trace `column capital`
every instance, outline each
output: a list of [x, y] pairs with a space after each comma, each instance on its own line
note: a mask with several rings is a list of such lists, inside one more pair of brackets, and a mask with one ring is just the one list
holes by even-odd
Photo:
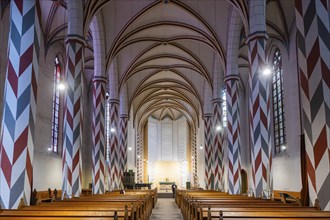
[[247, 36], [246, 40], [246, 44], [248, 44], [252, 41], [254, 40], [261, 39], [268, 40], [269, 37], [266, 31], [258, 31], [251, 33]]
[[236, 74], [229, 74], [231, 75], [226, 75], [224, 79], [224, 80], [227, 84], [228, 81], [239, 81], [240, 79], [238, 75]]
[[217, 98], [213, 99], [211, 103], [213, 104], [216, 103], [224, 101], [220, 98]]
[[128, 118], [128, 114], [120, 114], [120, 118]]
[[212, 117], [212, 113], [204, 113], [203, 118], [205, 118]]
[[85, 46], [86, 48], [87, 44], [85, 38], [79, 35], [71, 34], [69, 34], [66, 36], [65, 43], [68, 44], [72, 42], [76, 42], [81, 44]]
[[107, 101], [111, 104], [119, 104], [120, 103], [118, 99], [110, 99]]
[[102, 76], [94, 76], [92, 79], [92, 81], [93, 83], [98, 82], [105, 83], [106, 85], [107, 81], [107, 78]]

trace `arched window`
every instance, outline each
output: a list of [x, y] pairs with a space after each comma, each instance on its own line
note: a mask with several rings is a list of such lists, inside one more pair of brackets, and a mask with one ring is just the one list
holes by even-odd
[[52, 119], [52, 134], [51, 147], [49, 150], [55, 153], [58, 153], [59, 139], [59, 120], [60, 100], [60, 93], [59, 88], [58, 88], [62, 78], [61, 71], [60, 63], [58, 58], [56, 55], [55, 59], [54, 76], [53, 84], [54, 82], [53, 93], [53, 100]]
[[225, 127], [227, 126], [227, 109], [226, 94], [226, 87], [224, 87], [221, 92], [222, 104], [222, 126]]
[[275, 154], [279, 153], [286, 148], [285, 146], [286, 142], [285, 127], [284, 106], [283, 97], [283, 80], [282, 61], [282, 57], [279, 49], [276, 49], [273, 59], [273, 72], [272, 87], [273, 109], [273, 114], [274, 134]]

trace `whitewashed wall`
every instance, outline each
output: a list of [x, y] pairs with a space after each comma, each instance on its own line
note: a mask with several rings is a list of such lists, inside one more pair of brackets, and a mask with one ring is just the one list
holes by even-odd
[[[36, 134], [33, 164], [33, 188], [40, 190], [47, 190], [48, 188], [55, 189], [53, 188], [62, 189], [62, 167], [61, 150], [62, 142], [59, 142], [59, 154], [53, 154], [48, 151], [51, 143], [52, 115], [53, 86], [54, 62], [55, 56], [60, 53], [65, 56], [65, 49], [64, 45], [60, 43], [56, 43], [48, 50], [46, 57], [42, 55], [46, 53], [41, 45], [40, 58], [40, 64], [38, 80], [37, 112], [36, 123]], [[64, 65], [63, 60], [60, 59], [61, 63], [61, 71], [64, 71]]]

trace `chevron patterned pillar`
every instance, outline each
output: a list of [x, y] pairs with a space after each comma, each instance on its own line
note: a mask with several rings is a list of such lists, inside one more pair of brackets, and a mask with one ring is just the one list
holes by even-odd
[[197, 148], [196, 135], [197, 137], [196, 131], [191, 131], [192, 133], [192, 147], [191, 145], [192, 151], [191, 149], [192, 155], [192, 170], [193, 182], [193, 186], [196, 187], [197, 187], [198, 183], [197, 172]]
[[143, 135], [142, 131], [137, 131], [136, 137], [137, 155], [136, 161], [137, 167], [137, 182], [142, 182], [143, 180], [143, 139]]
[[304, 0], [306, 1], [295, 1], [297, 30], [298, 52], [298, 58], [300, 82], [304, 134], [306, 149], [306, 155], [308, 183], [310, 202], [313, 204], [316, 198], [319, 200], [321, 209], [330, 211], [330, 160], [329, 162], [330, 151], [330, 57], [330, 1], [324, 1]]
[[127, 115], [122, 115], [120, 116], [119, 125], [119, 151], [120, 149], [119, 158], [119, 163], [120, 167], [119, 171], [119, 178], [121, 181], [122, 183], [123, 178], [123, 174], [126, 169], [127, 171], [127, 139], [128, 119]]
[[105, 87], [107, 82], [106, 78], [102, 77], [96, 77], [96, 75], [93, 79], [93, 86], [92, 90], [93, 96], [93, 123], [92, 132], [93, 142], [92, 153], [93, 167], [92, 171], [93, 183], [93, 194], [101, 194], [105, 193], [105, 133]]
[[112, 189], [119, 189], [120, 185], [119, 172], [120, 167], [119, 166], [119, 153], [118, 130], [118, 122], [119, 106], [119, 102], [118, 100], [110, 99], [109, 103], [110, 109], [110, 162], [109, 167], [110, 181], [110, 185]]
[[249, 102], [250, 114], [250, 136], [252, 143], [251, 151], [252, 161], [252, 172], [254, 184], [254, 194], [259, 197], [263, 191], [272, 187], [271, 178], [271, 164], [272, 160], [270, 134], [270, 96], [269, 79], [265, 76], [262, 75], [262, 71], [265, 67], [265, 48], [267, 36], [266, 33], [257, 33], [250, 36], [248, 40], [249, 44], [249, 49], [250, 73], [249, 77], [250, 87], [250, 98]]
[[39, 20], [40, 13], [39, 2], [36, 0], [27, 1], [19, 0], [11, 1], [10, 10], [11, 17], [10, 25], [8, 62], [4, 93], [4, 105], [3, 118], [1, 126], [0, 153], [0, 204], [2, 208], [10, 209], [17, 208], [21, 198], [23, 198], [25, 203], [29, 205], [31, 195], [33, 171], [32, 167], [34, 146], [37, 94], [37, 82], [39, 67], [39, 54], [40, 36], [41, 32]]
[[213, 164], [213, 159], [212, 157], [213, 153], [213, 149], [212, 144], [213, 146], [212, 129], [212, 115], [210, 114], [205, 114], [204, 117], [204, 138], [205, 166], [205, 186], [207, 189], [211, 189], [212, 185], [212, 177], [214, 181]]
[[222, 177], [223, 157], [223, 151], [222, 147], [223, 139], [222, 135], [221, 130], [213, 129], [217, 127], [222, 127], [221, 118], [221, 112], [222, 114], [221, 107], [221, 100], [219, 99], [215, 99], [212, 101], [213, 107], [213, 128], [212, 130], [214, 131], [213, 138], [213, 155], [214, 165], [213, 169], [214, 173], [214, 189], [218, 191], [223, 189], [222, 181], [223, 175]]
[[85, 42], [84, 39], [74, 35], [68, 35], [66, 42], [67, 46], [66, 51], [67, 55], [66, 70], [66, 85], [67, 83], [64, 105], [64, 126], [62, 160], [63, 161], [62, 166], [63, 179], [62, 188], [62, 199], [65, 196], [70, 198], [72, 194], [76, 197], [79, 197], [81, 193], [82, 176], [81, 175], [82, 170], [81, 159], [82, 133], [83, 113], [82, 92], [83, 62]]
[[236, 75], [228, 75], [225, 80], [226, 82], [226, 90], [227, 108], [228, 112], [227, 116], [228, 142], [228, 176], [229, 194], [240, 194], [241, 184], [241, 177], [240, 173], [241, 167], [241, 162], [240, 139], [240, 125], [238, 95], [238, 87], [239, 77]]

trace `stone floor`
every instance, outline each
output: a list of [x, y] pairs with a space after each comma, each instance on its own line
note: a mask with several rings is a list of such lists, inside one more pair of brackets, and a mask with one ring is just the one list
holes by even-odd
[[183, 220], [183, 218], [180, 211], [175, 203], [174, 199], [172, 198], [158, 198], [156, 205], [150, 218], [150, 220]]

